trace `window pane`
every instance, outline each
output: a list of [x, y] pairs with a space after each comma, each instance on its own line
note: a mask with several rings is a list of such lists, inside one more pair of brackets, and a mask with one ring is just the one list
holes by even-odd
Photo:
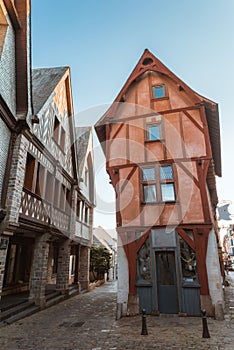
[[152, 97], [155, 98], [161, 98], [166, 96], [166, 89], [164, 84], [162, 85], [152, 86]]
[[175, 200], [174, 185], [172, 184], [161, 184], [161, 189], [162, 201], [173, 201]]
[[144, 194], [144, 201], [147, 202], [156, 202], [157, 199], [156, 194], [156, 186], [154, 185], [145, 185], [143, 186]]
[[167, 166], [161, 166], [160, 169], [160, 179], [163, 180], [173, 179], [173, 170], [171, 165]]
[[143, 168], [142, 171], [142, 177], [143, 181], [151, 181], [156, 179], [155, 172], [155, 168], [153, 167], [149, 168]]
[[150, 140], [160, 140], [161, 132], [161, 126], [159, 124], [155, 124], [153, 125], [148, 125], [147, 128], [147, 139]]

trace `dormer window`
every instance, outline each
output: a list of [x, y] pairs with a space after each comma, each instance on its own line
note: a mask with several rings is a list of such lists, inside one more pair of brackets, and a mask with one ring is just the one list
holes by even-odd
[[155, 99], [166, 97], [166, 88], [165, 84], [159, 84], [161, 85], [156, 85], [152, 86], [152, 98], [157, 98]]

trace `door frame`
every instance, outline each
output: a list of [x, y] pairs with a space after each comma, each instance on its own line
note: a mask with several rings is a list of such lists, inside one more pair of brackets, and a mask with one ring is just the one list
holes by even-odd
[[172, 252], [174, 253], [175, 265], [175, 274], [177, 291], [178, 305], [178, 313], [182, 312], [181, 311], [181, 284], [180, 277], [179, 279], [180, 273], [179, 256], [177, 247], [169, 248], [163, 248], [159, 247], [161, 248], [153, 248], [152, 251], [153, 260], [152, 262], [153, 290], [153, 296], [154, 294], [153, 301], [153, 309], [156, 313], [160, 313], [159, 309], [158, 286], [157, 272], [156, 263], [156, 254], [162, 252]]

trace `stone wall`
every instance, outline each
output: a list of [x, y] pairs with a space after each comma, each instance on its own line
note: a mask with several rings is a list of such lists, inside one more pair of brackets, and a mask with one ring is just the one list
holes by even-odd
[[7, 196], [6, 206], [8, 209], [7, 215], [7, 219], [10, 223], [14, 224], [18, 222], [19, 212], [21, 203], [22, 191], [24, 183], [25, 171], [27, 152], [29, 142], [24, 135], [18, 135], [15, 140], [13, 152], [9, 182]]

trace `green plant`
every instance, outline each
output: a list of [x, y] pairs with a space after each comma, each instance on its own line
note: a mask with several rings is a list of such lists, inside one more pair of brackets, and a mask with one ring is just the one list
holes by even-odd
[[104, 278], [104, 274], [107, 273], [107, 281], [108, 279], [108, 273], [111, 266], [112, 256], [112, 255], [106, 248], [102, 246], [97, 246], [99, 247], [92, 247], [90, 253], [90, 272], [92, 273], [94, 280], [100, 280]]

